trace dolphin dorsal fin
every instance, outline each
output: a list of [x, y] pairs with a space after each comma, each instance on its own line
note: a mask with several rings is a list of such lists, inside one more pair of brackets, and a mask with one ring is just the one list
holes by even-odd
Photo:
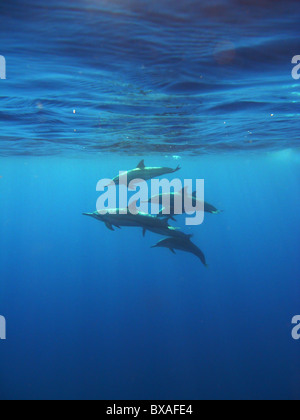
[[143, 159], [139, 164], [138, 163], [137, 169], [144, 169], [145, 168], [145, 164]]
[[169, 227], [169, 222], [170, 216], [167, 216], [161, 219], [161, 220], [165, 225], [165, 226]]

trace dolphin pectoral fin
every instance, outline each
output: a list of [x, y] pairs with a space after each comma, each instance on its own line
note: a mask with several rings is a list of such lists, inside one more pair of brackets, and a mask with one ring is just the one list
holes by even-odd
[[146, 233], [146, 229], [144, 227], [143, 232], [143, 237], [145, 237]]
[[145, 164], [143, 159], [139, 164], [138, 163], [137, 169], [142, 169], [140, 170], [145, 169]]
[[117, 225], [114, 225], [119, 229], [121, 229], [121, 227]]
[[171, 216], [170, 218], [171, 220], [176, 222], [176, 220], [174, 216]]
[[111, 224], [108, 222], [105, 223], [105, 224], [108, 229], [112, 231], [114, 231], [114, 229], [112, 225], [113, 224]]
[[169, 248], [172, 253], [176, 255], [176, 253], [174, 249], [170, 248]]

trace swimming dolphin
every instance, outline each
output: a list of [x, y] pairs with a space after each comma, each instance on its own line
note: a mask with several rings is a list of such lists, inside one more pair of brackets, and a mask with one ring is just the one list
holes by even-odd
[[118, 228], [125, 227], [138, 227], [143, 229], [143, 234], [145, 237], [146, 231], [150, 231], [157, 234], [165, 236], [180, 238], [185, 238], [188, 236], [184, 233], [168, 224], [168, 218], [161, 218], [140, 212], [134, 215], [130, 213], [128, 209], [111, 209], [113, 210], [108, 210], [106, 214], [102, 215], [97, 211], [93, 213], [83, 213], [83, 215], [89, 216], [94, 218], [104, 223], [108, 229], [114, 231], [114, 227]]
[[[128, 184], [132, 181], [139, 179], [146, 181], [163, 175], [175, 173], [181, 169], [179, 165], [176, 169], [174, 169], [166, 167], [146, 167], [144, 161], [145, 160], [142, 160], [135, 169], [127, 171], [125, 174], [127, 175], [127, 180]], [[118, 176], [113, 179], [113, 181], [115, 185], [119, 185], [120, 183], [120, 176]]]
[[196, 256], [199, 258], [205, 267], [209, 267], [208, 266], [206, 262], [206, 259], [202, 251], [191, 241], [190, 237], [182, 238], [176, 238], [172, 237], [174, 238], [167, 238], [160, 241], [155, 245], [151, 247], [154, 248], [158, 248], [158, 247], [171, 249], [170, 250], [170, 251], [175, 254], [175, 249], [194, 254]]
[[[173, 193], [175, 192], [164, 194], [160, 194], [152, 197], [146, 202], [157, 204], [163, 207], [164, 203], [170, 201], [170, 207], [160, 210], [158, 217], [166, 217], [166, 212], [172, 220], [175, 220], [173, 216], [176, 216], [175, 209], [176, 198], [182, 198], [182, 208], [183, 214], [185, 211], [185, 197], [187, 197], [191, 200], [193, 208], [195, 208], [197, 204], [203, 204], [197, 197], [197, 193], [196, 191], [190, 196], [186, 196], [187, 192], [186, 187], [179, 192]], [[216, 207], [206, 202], [204, 202], [204, 211], [213, 214], [218, 214], [222, 212], [216, 208]]]

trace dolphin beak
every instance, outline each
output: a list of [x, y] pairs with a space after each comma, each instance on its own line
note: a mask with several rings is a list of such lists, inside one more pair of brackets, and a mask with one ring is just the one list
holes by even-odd
[[82, 213], [82, 215], [87, 216], [91, 216], [92, 218], [93, 214], [94, 213]]
[[151, 250], [153, 248], [157, 248], [158, 247], [157, 243], [156, 245], [151, 246]]

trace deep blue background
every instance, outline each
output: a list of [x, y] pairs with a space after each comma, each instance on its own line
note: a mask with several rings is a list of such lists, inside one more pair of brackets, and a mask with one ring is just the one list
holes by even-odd
[[[12, 0], [0, 2], [0, 52], [7, 60], [7, 80], [0, 80], [0, 314], [7, 318], [7, 341], [0, 341], [0, 399], [65, 398], [133, 399], [276, 398], [299, 399], [300, 379], [300, 343], [291, 339], [292, 317], [300, 313], [299, 215], [300, 211], [299, 103], [300, 83], [292, 78], [292, 57], [300, 54], [300, 0], [54, 0]], [[205, 178], [207, 200], [225, 212], [219, 215], [207, 215], [203, 226], [187, 230], [194, 234], [194, 241], [205, 253], [210, 268], [206, 270], [194, 256], [178, 252], [176, 257], [167, 250], [149, 248], [160, 238], [150, 233], [144, 239], [139, 229], [110, 232], [100, 223], [82, 216], [82, 212], [95, 211], [97, 197], [96, 186], [99, 179], [115, 176], [119, 171], [134, 168], [143, 157], [147, 165], [181, 166], [180, 178]]]
[[[178, 252], [176, 257], [164, 249], [149, 249], [160, 238], [150, 232], [144, 240], [140, 229], [124, 229], [111, 233], [102, 223], [81, 216], [82, 211], [94, 211], [98, 194], [95, 190], [98, 178], [115, 176], [116, 170], [135, 166], [136, 158], [118, 159], [112, 156], [88, 161], [56, 158], [16, 158], [1, 160], [0, 206], [1, 236], [0, 268], [1, 272], [0, 301], [1, 313], [7, 317], [8, 340], [0, 345], [1, 366], [0, 395], [4, 398], [119, 398], [129, 399], [200, 398], [299, 398], [299, 343], [291, 339], [291, 318], [299, 312], [299, 237], [300, 231], [299, 214], [300, 156], [295, 152], [287, 151], [260, 156], [183, 158], [180, 162], [184, 170], [179, 173], [182, 178], [206, 178], [206, 199], [225, 210], [221, 215], [207, 215], [203, 226], [189, 229], [195, 235], [194, 240], [206, 254], [210, 269], [205, 269], [194, 256]], [[177, 163], [169, 159], [161, 159], [159, 163], [172, 165]], [[157, 158], [147, 158], [148, 165], [157, 164]]]

